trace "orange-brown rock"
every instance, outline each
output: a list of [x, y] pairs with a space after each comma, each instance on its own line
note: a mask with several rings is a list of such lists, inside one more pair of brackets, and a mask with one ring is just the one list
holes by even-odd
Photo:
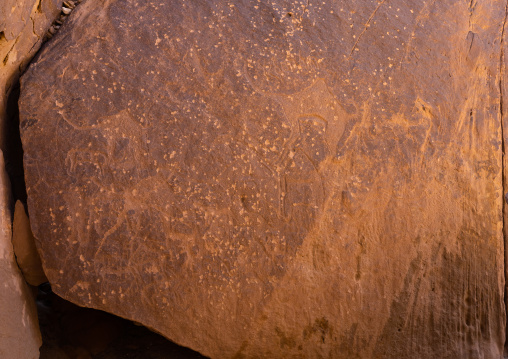
[[[12, 184], [16, 192], [23, 192], [22, 173], [14, 163], [18, 154], [15, 149], [17, 131], [12, 131], [12, 126], [7, 125], [10, 114], [8, 110], [8, 99], [21, 73], [42, 44], [44, 34], [59, 11], [60, 0], [0, 0], [0, 155], [0, 303], [0, 358], [38, 358], [41, 341], [35, 305], [30, 289], [26, 284], [16, 263], [11, 240], [12, 231], [11, 224], [11, 185], [5, 172], [8, 166], [9, 173], [15, 180]], [[15, 101], [11, 99], [11, 105], [16, 107]], [[4, 163], [4, 153], [6, 158]]]
[[31, 223], [46, 273], [56, 293], [78, 304], [101, 309], [144, 324], [176, 342], [215, 358], [463, 358], [501, 358], [505, 337], [503, 208], [503, 116], [504, 60], [502, 49], [507, 3], [490, 1], [343, 1], [331, 2], [274, 0], [270, 2], [111, 0], [83, 2], [23, 77], [20, 114]]
[[41, 344], [41, 335], [39, 330], [35, 302], [31, 291], [24, 279], [17, 265], [14, 254], [11, 239], [10, 183], [4, 168], [3, 154], [0, 149], [0, 359], [18, 359], [22, 358], [31, 359], [39, 358], [39, 348]]

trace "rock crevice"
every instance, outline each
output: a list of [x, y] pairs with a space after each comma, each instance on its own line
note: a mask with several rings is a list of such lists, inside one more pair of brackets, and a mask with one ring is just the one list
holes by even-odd
[[[499, 109], [500, 117], [501, 139], [502, 172], [503, 203], [502, 207], [503, 219], [504, 258], [504, 273], [505, 289], [504, 293], [505, 307], [505, 313], [508, 313], [508, 284], [507, 280], [508, 276], [508, 229], [507, 225], [508, 217], [508, 209], [507, 205], [508, 201], [508, 192], [507, 173], [508, 167], [506, 155], [505, 121], [504, 106], [504, 79], [506, 66], [505, 61], [505, 33], [508, 16], [508, 0], [505, 6], [505, 15], [503, 21], [500, 42], [499, 78]], [[508, 315], [507, 318], [507, 324], [504, 329], [506, 337], [505, 342], [505, 351], [507, 350], [508, 344]]]
[[[505, 14], [501, 31], [499, 61], [499, 110], [501, 130], [501, 145], [502, 167], [503, 206], [503, 229], [504, 251], [504, 262], [505, 266], [504, 270], [505, 292], [504, 290], [505, 310], [506, 314], [508, 311], [508, 239], [508, 229], [507, 225], [508, 219], [508, 209], [507, 205], [508, 201], [508, 193], [507, 172], [508, 168], [506, 152], [506, 135], [505, 130], [504, 97], [505, 84], [504, 79], [506, 66], [505, 49], [505, 35], [506, 25], [508, 18], [508, 1], [505, 7]], [[504, 346], [506, 351], [508, 347], [508, 315], [506, 324], [504, 329], [506, 337]]]

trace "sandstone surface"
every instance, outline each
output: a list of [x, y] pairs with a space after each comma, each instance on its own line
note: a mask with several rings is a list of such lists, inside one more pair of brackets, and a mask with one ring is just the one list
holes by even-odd
[[503, 106], [506, 3], [498, 1], [297, 1], [274, 0], [270, 2], [112, 0], [83, 2], [23, 76], [20, 112], [30, 219], [43, 266], [55, 292], [79, 305], [101, 309], [146, 325], [174, 341], [214, 358], [463, 358], [501, 358], [505, 341], [503, 197]]
[[41, 344], [41, 335], [39, 329], [34, 298], [19, 269], [16, 262], [11, 241], [11, 213], [9, 208], [10, 202], [10, 187], [8, 178], [4, 168], [3, 154], [0, 150], [0, 358], [11, 359], [17, 359], [24, 358], [28, 359], [39, 358], [39, 348]]

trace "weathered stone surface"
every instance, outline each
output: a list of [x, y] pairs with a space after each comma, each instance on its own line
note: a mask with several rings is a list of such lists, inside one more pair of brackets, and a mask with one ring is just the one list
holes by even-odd
[[39, 348], [41, 344], [41, 335], [39, 331], [37, 316], [34, 299], [16, 263], [11, 241], [11, 213], [9, 208], [10, 198], [10, 185], [4, 167], [3, 154], [0, 150], [0, 358], [11, 359], [25, 358], [30, 359], [39, 357]]
[[21, 270], [26, 281], [33, 286], [37, 286], [48, 281], [44, 273], [39, 255], [35, 246], [35, 240], [32, 233], [29, 220], [26, 214], [24, 205], [18, 200], [15, 205], [13, 225], [13, 230], [12, 243], [17, 263]]
[[498, 1], [342, 1], [331, 4], [312, 1], [273, 1], [269, 2], [112, 0], [104, 2], [85, 1], [23, 77], [20, 113], [31, 221], [46, 273], [58, 294], [84, 306], [98, 308], [140, 322], [173, 340], [212, 357], [453, 358], [500, 358], [505, 340], [503, 206], [502, 56], [501, 47], [507, 5]]

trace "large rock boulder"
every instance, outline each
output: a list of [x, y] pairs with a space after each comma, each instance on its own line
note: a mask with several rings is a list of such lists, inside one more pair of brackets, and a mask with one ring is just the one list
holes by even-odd
[[42, 344], [34, 298], [17, 265], [11, 241], [11, 212], [9, 208], [10, 204], [10, 184], [4, 168], [3, 154], [0, 149], [0, 359], [17, 359], [21, 358], [32, 359], [39, 358], [39, 348]]
[[83, 2], [22, 78], [21, 126], [31, 222], [45, 271], [56, 293], [80, 305], [101, 309], [144, 324], [176, 342], [215, 358], [240, 357], [425, 358], [459, 357], [500, 358], [505, 338], [503, 206], [502, 60], [501, 45], [507, 4], [487, 1], [343, 1], [332, 3], [275, 0], [270, 2], [113, 0]]

